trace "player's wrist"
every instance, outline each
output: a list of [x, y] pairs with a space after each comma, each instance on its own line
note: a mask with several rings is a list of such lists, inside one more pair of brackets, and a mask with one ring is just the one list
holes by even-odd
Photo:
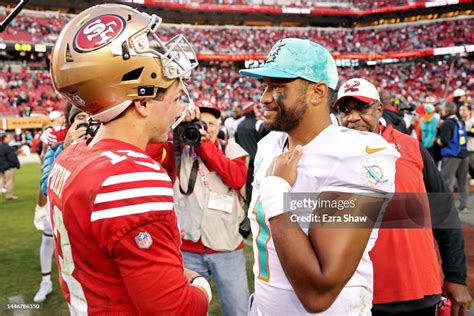
[[210, 303], [212, 299], [212, 293], [209, 282], [208, 283], [207, 279], [202, 276], [199, 275], [194, 277], [190, 280], [190, 284], [193, 286], [197, 287], [202, 290], [205, 294], [208, 300], [208, 303]]
[[290, 191], [291, 187], [289, 183], [284, 179], [280, 177], [275, 176], [265, 177], [261, 183], [260, 188], [260, 200], [265, 211], [265, 216], [268, 221], [273, 217], [277, 216], [285, 212], [284, 201], [284, 195]]

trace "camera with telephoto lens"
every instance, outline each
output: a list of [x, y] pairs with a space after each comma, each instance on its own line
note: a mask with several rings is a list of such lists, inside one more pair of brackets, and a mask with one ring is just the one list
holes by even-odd
[[201, 135], [200, 130], [203, 129], [207, 131], [207, 124], [200, 120], [196, 119], [189, 122], [184, 122], [178, 125], [179, 130], [178, 133], [179, 137], [179, 141], [185, 145], [194, 146], [198, 146], [201, 141]]
[[78, 129], [81, 127], [85, 127], [86, 129], [86, 135], [89, 135], [93, 137], [95, 136], [100, 126], [100, 123], [95, 122], [91, 120], [87, 122], [83, 122], [77, 125], [76, 129]]

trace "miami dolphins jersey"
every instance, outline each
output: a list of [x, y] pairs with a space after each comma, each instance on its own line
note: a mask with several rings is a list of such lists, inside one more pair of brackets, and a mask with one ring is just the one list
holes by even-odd
[[[395, 163], [400, 154], [380, 136], [374, 133], [362, 132], [341, 127], [330, 125], [303, 148], [303, 154], [298, 164], [297, 179], [290, 192], [298, 193], [345, 192], [365, 194], [367, 193], [388, 196], [394, 192]], [[274, 158], [284, 152], [288, 137], [286, 133], [272, 132], [259, 142], [254, 164], [255, 170], [252, 199], [249, 210], [253, 237], [255, 287], [255, 300], [259, 315], [308, 315], [300, 302], [287, 278], [279, 261], [271, 235], [269, 223], [260, 200], [260, 183], [265, 178], [267, 170]], [[370, 313], [372, 299], [373, 277], [372, 263], [368, 254], [374, 245], [378, 231], [373, 229], [367, 246], [360, 262], [354, 274], [333, 304], [323, 315], [350, 315]], [[307, 227], [302, 227], [303, 231], [308, 234]], [[297, 244], [294, 251], [298, 251]]]

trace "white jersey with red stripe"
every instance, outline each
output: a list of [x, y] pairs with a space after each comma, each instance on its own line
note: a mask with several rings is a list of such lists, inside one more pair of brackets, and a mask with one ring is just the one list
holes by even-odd
[[[136, 314], [137, 309], [127, 291], [130, 284], [125, 285], [125, 271], [142, 271], [149, 268], [123, 258], [125, 252], [127, 258], [132, 258], [135, 250], [138, 256], [147, 256], [146, 252], [140, 250], [149, 248], [152, 243], [158, 244], [160, 236], [150, 236], [149, 232], [157, 222], [166, 217], [165, 233], [170, 233], [172, 237], [166, 246], [169, 251], [158, 260], [175, 267], [184, 277], [179, 249], [180, 241], [176, 218], [173, 208], [173, 192], [171, 180], [164, 169], [139, 148], [117, 140], [105, 139], [90, 147], [84, 142], [71, 145], [54, 161], [48, 181], [48, 193], [61, 287], [72, 314], [90, 314], [110, 312]], [[125, 238], [131, 238], [133, 247], [119, 255], [114, 247]], [[144, 295], [155, 295], [155, 293], [146, 293], [151, 285], [143, 283]], [[157, 270], [156, 281], [166, 283], [166, 277], [161, 277]], [[141, 227], [148, 227], [146, 231], [136, 230]], [[121, 268], [116, 264], [116, 260], [121, 260]], [[183, 278], [183, 286], [187, 286], [187, 279]], [[162, 289], [165, 294], [168, 289]]]
[[[298, 173], [296, 181], [290, 192], [307, 193], [314, 193], [314, 200], [320, 192], [353, 192], [377, 194], [381, 196], [391, 196], [386, 192], [394, 192], [395, 163], [400, 154], [380, 136], [373, 133], [360, 132], [341, 127], [330, 125], [303, 148], [303, 154], [298, 164]], [[288, 137], [286, 133], [278, 132], [271, 132], [259, 142], [254, 164], [255, 170], [252, 198], [249, 215], [253, 236], [255, 287], [255, 301], [259, 315], [309, 315], [298, 299], [281, 266], [272, 238], [269, 223], [265, 216], [265, 211], [259, 199], [260, 195], [259, 185], [265, 176], [273, 158], [284, 152]], [[370, 239], [362, 258], [354, 274], [333, 304], [323, 315], [358, 315], [370, 313], [372, 299], [373, 277], [372, 263], [368, 253], [373, 247], [378, 233], [377, 229], [373, 229]], [[300, 224], [303, 230], [307, 234], [307, 227]], [[298, 245], [294, 245], [294, 252], [298, 251]]]

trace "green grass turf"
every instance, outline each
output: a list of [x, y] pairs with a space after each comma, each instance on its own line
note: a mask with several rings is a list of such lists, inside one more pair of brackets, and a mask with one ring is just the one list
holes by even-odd
[[[39, 258], [39, 249], [41, 241], [42, 232], [35, 229], [33, 222], [34, 208], [39, 187], [40, 173], [40, 165], [36, 163], [22, 164], [21, 169], [17, 171], [15, 193], [20, 199], [13, 201], [7, 201], [0, 196], [0, 315], [13, 315], [13, 310], [6, 309], [10, 297], [21, 296], [25, 304], [33, 304], [33, 298], [38, 288], [41, 278]], [[53, 282], [53, 293], [49, 295], [46, 301], [40, 304], [39, 310], [29, 310], [29, 315], [69, 315], [68, 310], [58, 284], [57, 269], [53, 260], [52, 278]], [[246, 244], [245, 251], [250, 294], [254, 291], [254, 284], [252, 268], [253, 257], [251, 247]], [[212, 284], [213, 298], [209, 311], [209, 315], [222, 315], [217, 293]]]

